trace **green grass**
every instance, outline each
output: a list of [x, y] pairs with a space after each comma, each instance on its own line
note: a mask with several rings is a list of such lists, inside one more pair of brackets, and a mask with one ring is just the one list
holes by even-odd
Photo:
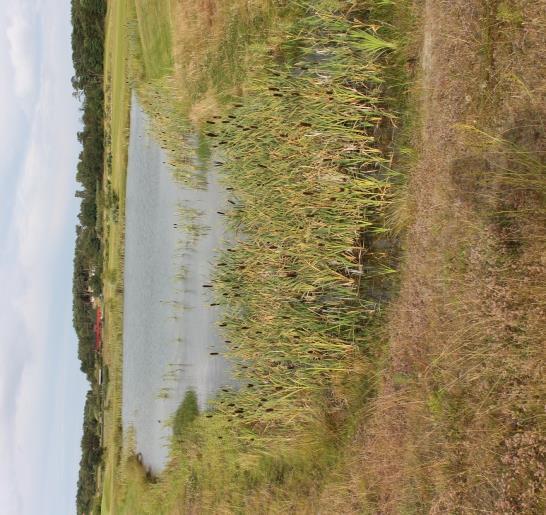
[[121, 1], [109, 5], [106, 23], [105, 59], [104, 67], [105, 87], [105, 167], [104, 198], [107, 199], [101, 213], [104, 230], [104, 258], [103, 287], [105, 314], [103, 355], [105, 365], [108, 367], [108, 384], [105, 390], [104, 411], [103, 445], [105, 449], [102, 488], [100, 499], [100, 513], [119, 513], [116, 509], [118, 493], [116, 479], [119, 473], [122, 443], [121, 424], [122, 378], [123, 275], [124, 249], [124, 227], [125, 195], [130, 93], [128, 86], [128, 38], [127, 25], [128, 1]]
[[170, 0], [133, 0], [138, 30], [138, 39], [140, 50], [140, 55], [144, 70], [144, 75], [146, 80], [158, 79], [170, 73], [173, 66], [172, 47], [171, 5]]

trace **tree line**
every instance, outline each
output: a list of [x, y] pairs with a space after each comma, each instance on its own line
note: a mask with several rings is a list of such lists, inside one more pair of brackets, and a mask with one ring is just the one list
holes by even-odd
[[80, 185], [76, 195], [81, 201], [76, 232], [73, 279], [73, 323], [78, 339], [78, 355], [81, 362], [81, 369], [86, 375], [90, 383], [84, 411], [83, 434], [81, 444], [82, 450], [76, 502], [78, 513], [90, 513], [97, 490], [96, 480], [102, 457], [100, 437], [101, 397], [95, 374], [98, 356], [95, 350], [95, 340], [94, 327], [96, 314], [92, 299], [101, 295], [102, 253], [100, 227], [97, 200], [102, 188], [104, 169], [104, 106], [103, 73], [106, 0], [72, 0], [71, 8], [72, 30], [72, 52], [74, 71], [72, 82], [74, 93], [81, 101], [82, 129], [77, 135], [82, 147], [76, 172], [76, 177]]

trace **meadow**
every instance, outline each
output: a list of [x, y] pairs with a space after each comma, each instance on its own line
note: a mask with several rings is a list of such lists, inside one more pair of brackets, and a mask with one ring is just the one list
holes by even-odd
[[[213, 285], [218, 301], [226, 308], [222, 326], [241, 389], [222, 391], [206, 411], [196, 416], [190, 400], [178, 410], [169, 466], [158, 478], [147, 477], [120, 428], [121, 327], [114, 320], [109, 328], [111, 381], [101, 513], [417, 513], [485, 504], [494, 511], [496, 491], [503, 491], [503, 506], [520, 506], [520, 496], [534, 511], [541, 508], [526, 488], [538, 492], [541, 417], [536, 404], [523, 398], [539, 398], [539, 370], [531, 365], [540, 353], [540, 311], [545, 307], [541, 289], [528, 289], [529, 276], [544, 273], [537, 256], [543, 244], [544, 171], [541, 153], [498, 135], [489, 115], [501, 102], [493, 85], [486, 105], [453, 97], [451, 107], [470, 104], [468, 115], [450, 118], [437, 105], [436, 118], [421, 106], [420, 73], [415, 66], [424, 15], [409, 2], [318, 0], [301, 4], [273, 1], [126, 1], [109, 10], [106, 65], [112, 133], [111, 183], [122, 204], [130, 84], [152, 118], [154, 134], [169, 153], [174, 174], [182, 183], [203, 187], [189, 137], [198, 137], [204, 158], [214, 149], [218, 172], [232, 195], [228, 221], [244, 238], [221, 256]], [[109, 300], [113, 313], [121, 314], [122, 220], [109, 219]], [[465, 152], [473, 154], [472, 174], [441, 173], [444, 155], [463, 170]], [[461, 155], [454, 156], [432, 137], [440, 120]], [[512, 477], [507, 473], [522, 448], [531, 456], [531, 470], [521, 466]], [[486, 50], [498, 41], [480, 41], [478, 72], [491, 67]], [[500, 376], [526, 393], [513, 396], [501, 388]], [[467, 284], [495, 293], [489, 304]], [[507, 420], [520, 421], [523, 432], [504, 430]], [[516, 230], [519, 254], [509, 251]], [[449, 88], [474, 91], [467, 81]], [[430, 162], [439, 170], [437, 180], [430, 179]], [[501, 11], [492, 14], [495, 23], [504, 23]], [[529, 416], [516, 415], [523, 405]]]

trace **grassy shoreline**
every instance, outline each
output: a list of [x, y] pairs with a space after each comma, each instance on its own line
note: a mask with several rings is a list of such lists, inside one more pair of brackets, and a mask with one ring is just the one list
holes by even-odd
[[103, 401], [104, 408], [103, 419], [103, 445], [105, 449], [103, 461], [101, 490], [98, 499], [101, 505], [94, 508], [101, 513], [115, 513], [117, 491], [115, 479], [119, 475], [123, 441], [121, 423], [123, 339], [123, 279], [125, 190], [127, 167], [129, 112], [130, 100], [129, 96], [127, 59], [128, 55], [128, 41], [126, 24], [128, 1], [109, 3], [106, 20], [106, 35], [104, 73], [105, 107], [105, 131], [106, 135], [104, 197], [110, 200], [102, 212], [104, 232], [103, 244], [104, 268], [103, 292], [105, 319], [103, 334], [103, 360], [109, 371], [109, 379]]

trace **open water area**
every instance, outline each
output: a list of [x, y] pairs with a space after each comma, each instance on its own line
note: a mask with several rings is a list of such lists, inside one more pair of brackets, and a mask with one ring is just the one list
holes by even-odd
[[225, 346], [218, 326], [220, 315], [219, 307], [213, 306], [212, 291], [202, 285], [210, 284], [215, 260], [220, 249], [226, 246], [227, 230], [224, 216], [217, 212], [227, 209], [228, 193], [218, 179], [218, 168], [205, 167], [206, 185], [201, 189], [186, 187], [175, 181], [164, 151], [150, 134], [148, 117], [133, 94], [131, 112], [126, 201], [124, 320], [123, 407], [122, 413], [124, 431], [134, 430], [136, 449], [142, 455], [144, 464], [155, 474], [161, 472], [168, 459], [168, 446], [172, 432], [168, 422], [189, 390], [196, 393], [201, 410], [206, 409], [208, 400], [224, 385], [232, 383], [229, 363], [221, 354]]

